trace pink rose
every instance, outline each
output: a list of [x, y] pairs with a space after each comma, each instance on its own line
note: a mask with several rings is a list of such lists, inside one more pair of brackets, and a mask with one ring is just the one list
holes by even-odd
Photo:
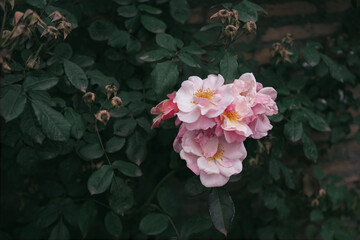
[[176, 103], [173, 102], [174, 97], [175, 98], [176, 93], [175, 91], [172, 93], [167, 95], [169, 99], [167, 99], [161, 102], [155, 107], [152, 108], [150, 112], [152, 113], [150, 114], [158, 114], [158, 116], [157, 117], [153, 119], [153, 124], [151, 128], [155, 128], [159, 127], [160, 123], [172, 117], [178, 112], [178, 108]]
[[179, 109], [177, 116], [185, 125], [188, 130], [202, 129], [207, 129], [212, 127], [216, 124], [213, 118], [219, 116], [233, 100], [231, 85], [224, 85], [224, 78], [220, 75], [209, 75], [206, 79], [202, 80], [201, 78], [194, 76], [183, 82], [180, 89], [177, 92], [174, 101], [177, 105]]
[[222, 186], [228, 182], [230, 176], [240, 173], [242, 170], [242, 161], [247, 155], [246, 150], [242, 142], [238, 143], [233, 143], [231, 144], [226, 141], [224, 137], [217, 137], [214, 132], [214, 129], [209, 129], [205, 131], [202, 130], [198, 131], [186, 131], [182, 138], [182, 149], [180, 153], [181, 158], [185, 160], [189, 169], [193, 171], [196, 175], [200, 175], [200, 180], [205, 187], [217, 187]]

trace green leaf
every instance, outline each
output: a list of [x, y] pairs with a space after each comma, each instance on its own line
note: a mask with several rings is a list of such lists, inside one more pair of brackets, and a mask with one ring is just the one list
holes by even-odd
[[322, 131], [327, 132], [331, 130], [330, 128], [324, 119], [318, 115], [310, 111], [306, 110], [305, 111], [305, 115], [308, 120], [311, 127], [319, 131]]
[[179, 73], [178, 69], [177, 64], [171, 61], [163, 61], [165, 62], [157, 63], [154, 69], [151, 73], [151, 76], [153, 81], [154, 87], [153, 85], [154, 91], [158, 94], [159, 94], [167, 92], [175, 86], [178, 80]]
[[192, 56], [186, 53], [182, 52], [181, 51], [178, 55], [179, 58], [182, 62], [191, 67], [198, 67], [199, 69], [200, 65], [192, 58]]
[[149, 13], [150, 14], [160, 14], [162, 13], [161, 9], [153, 7], [149, 5], [144, 4], [140, 4], [138, 7], [139, 10], [145, 12]]
[[78, 89], [83, 92], [87, 92], [86, 91], [88, 84], [88, 80], [85, 73], [84, 72], [81, 67], [80, 67], [74, 63], [68, 60], [64, 60], [64, 67], [65, 73], [67, 77], [73, 86], [74, 86]]
[[171, 216], [176, 216], [178, 208], [178, 200], [176, 196], [176, 194], [173, 188], [167, 186], [163, 186], [158, 190], [157, 195], [157, 199], [161, 208], [167, 213]]
[[26, 96], [24, 92], [20, 87], [19, 85], [12, 85], [1, 99], [0, 104], [1, 111], [0, 112], [6, 122], [8, 122], [18, 117], [24, 110], [26, 102]]
[[48, 4], [45, 9], [45, 12], [49, 15], [53, 13], [55, 11], [59, 11], [64, 17], [65, 15], [66, 20], [71, 23], [71, 26], [72, 30], [73, 30], [78, 27], [78, 21], [76, 17], [69, 11], [63, 8], [53, 6]]
[[120, 5], [128, 5], [132, 3], [133, 3], [134, 0], [112, 0], [115, 2]]
[[140, 168], [136, 165], [132, 163], [124, 161], [118, 160], [112, 163], [113, 168], [114, 168], [118, 170], [125, 175], [131, 177], [138, 177], [142, 176], [142, 172]]
[[152, 16], [148, 15], [142, 15], [140, 19], [142, 24], [146, 30], [147, 30], [154, 33], [163, 33], [167, 27], [165, 23], [161, 20]]
[[202, 184], [198, 176], [194, 176], [187, 179], [187, 180], [184, 187], [187, 194], [191, 196], [195, 196], [198, 195], [206, 190], [206, 189]]
[[173, 18], [177, 21], [183, 24], [187, 21], [191, 14], [191, 11], [188, 3], [187, 0], [170, 0], [169, 6], [170, 8], [170, 13]]
[[311, 211], [310, 216], [310, 220], [313, 222], [318, 222], [324, 219], [324, 217], [322, 213], [319, 209], [315, 209]]
[[114, 136], [115, 137], [110, 138], [109, 141], [106, 142], [106, 144], [105, 148], [106, 152], [111, 153], [117, 152], [123, 148], [125, 144], [126, 140], [125, 138], [122, 138]]
[[157, 235], [165, 231], [168, 226], [168, 220], [165, 215], [158, 213], [150, 213], [143, 217], [139, 225], [139, 230], [145, 234], [150, 235]]
[[106, 85], [110, 85], [113, 84], [119, 87], [119, 83], [117, 82], [115, 78], [106, 76], [101, 72], [98, 70], [91, 70], [86, 72], [87, 75], [90, 80], [90, 84], [93, 85], [97, 85], [100, 87], [98, 88], [104, 89]]
[[143, 61], [148, 62], [153, 62], [158, 61], [164, 58], [171, 57], [172, 55], [170, 52], [164, 49], [160, 48], [161, 49], [158, 49], [150, 51], [137, 55], [137, 58]]
[[229, 53], [225, 53], [225, 54], [221, 60], [220, 63], [220, 73], [224, 78], [226, 83], [231, 83], [236, 78], [238, 74], [237, 70], [238, 66], [238, 63], [236, 58], [235, 55], [233, 55]]
[[274, 180], [278, 180], [280, 177], [280, 168], [278, 160], [274, 159], [276, 158], [271, 158], [271, 159], [269, 163], [269, 172], [271, 176], [272, 176]]
[[27, 76], [23, 84], [23, 86], [25, 90], [47, 90], [53, 87], [58, 83], [59, 79], [60, 78], [54, 77], [43, 77]]
[[112, 168], [108, 165], [104, 165], [99, 168], [99, 169], [92, 173], [88, 180], [88, 189], [91, 194], [91, 195], [98, 194], [105, 192], [109, 187], [113, 179], [114, 173]]
[[137, 124], [134, 118], [126, 118], [126, 119], [122, 119], [116, 120], [116, 121], [113, 126], [114, 134], [115, 135], [122, 137], [125, 137], [130, 135], [135, 129]]
[[221, 188], [213, 188], [210, 194], [208, 199], [209, 203], [209, 208], [211, 219], [215, 228], [226, 236], [230, 230], [235, 213], [235, 209], [233, 201], [230, 195], [225, 189]]
[[36, 225], [41, 228], [46, 228], [55, 222], [60, 216], [61, 212], [59, 206], [59, 204], [53, 201], [51, 201], [51, 202], [43, 207], [40, 208], [38, 213], [36, 217]]
[[280, 166], [282, 171], [285, 178], [285, 182], [287, 187], [291, 189], [295, 189], [295, 182], [294, 178], [293, 171], [282, 164]]
[[126, 151], [126, 155], [129, 160], [133, 162], [139, 166], [145, 159], [146, 158], [147, 148], [145, 143], [144, 145], [144, 140], [146, 136], [142, 135], [139, 131], [135, 131], [135, 133], [130, 136], [128, 140]]
[[212, 224], [210, 217], [207, 215], [202, 215], [197, 217], [191, 218], [185, 221], [185, 222], [182, 226], [180, 232], [180, 239], [186, 239], [190, 237], [191, 235], [207, 231], [208, 230], [211, 228]]
[[286, 138], [293, 142], [300, 140], [303, 134], [303, 127], [301, 122], [291, 121], [290, 121], [284, 125], [284, 134]]
[[174, 38], [169, 34], [163, 33], [161, 33], [156, 35], [156, 42], [159, 46], [171, 51], [176, 51], [176, 42]]
[[115, 213], [119, 214], [124, 215], [124, 213], [132, 207], [134, 203], [134, 198], [132, 189], [128, 187], [122, 179], [118, 177], [115, 177], [113, 182], [112, 183], [110, 191], [110, 195], [108, 199], [110, 207], [114, 210]]
[[42, 144], [45, 138], [45, 136], [42, 132], [40, 128], [38, 127], [36, 122], [33, 116], [29, 107], [26, 107], [24, 113], [25, 114], [22, 114], [21, 120], [20, 127], [23, 133], [25, 133], [35, 142], [39, 144]]
[[191, 44], [191, 45], [184, 47], [181, 49], [181, 52], [185, 52], [196, 55], [202, 55], [206, 53], [206, 51], [199, 46], [195, 44]]
[[59, 221], [57, 225], [54, 226], [50, 234], [49, 239], [51, 240], [64, 239], [70, 239], [70, 234], [68, 229], [64, 223], [62, 222], [64, 221]]
[[113, 23], [106, 20], [101, 19], [93, 22], [91, 24], [88, 29], [91, 39], [95, 40], [96, 41], [101, 41], [108, 40], [109, 36], [116, 30], [116, 26]]
[[94, 65], [95, 61], [93, 57], [85, 55], [75, 54], [71, 59], [72, 62], [83, 68], [88, 67]]
[[315, 163], [316, 163], [318, 157], [318, 153], [317, 148], [315, 144], [307, 135], [303, 134], [302, 138], [303, 144], [303, 150], [306, 157], [308, 159]]
[[105, 222], [105, 226], [108, 232], [117, 238], [120, 238], [122, 233], [123, 228], [122, 223], [120, 218], [112, 212], [108, 212], [105, 217], [104, 222]]
[[80, 114], [76, 113], [72, 108], [66, 108], [65, 111], [64, 115], [65, 117], [69, 122], [72, 126], [71, 127], [71, 134], [74, 138], [79, 139], [81, 139], [85, 131], [85, 125]]
[[47, 6], [47, 1], [45, 0], [25, 0], [25, 4], [26, 3], [34, 7], [41, 9], [45, 8], [46, 4]]
[[65, 141], [69, 139], [70, 135], [71, 126], [69, 122], [65, 119], [63, 115], [47, 105], [41, 101], [33, 100], [32, 103], [32, 107], [44, 133], [49, 139], [56, 141]]
[[238, 19], [243, 22], [255, 21], [255, 23], [258, 19], [258, 15], [257, 12], [260, 11], [265, 13], [266, 15], [267, 13], [263, 8], [256, 4], [248, 1], [247, 0], [243, 0], [242, 2], [238, 4], [233, 7], [234, 9], [238, 10]]
[[128, 18], [135, 17], [137, 15], [138, 11], [135, 5], [128, 5], [126, 6], [121, 6], [117, 8], [117, 11], [118, 15], [123, 17]]
[[114, 30], [109, 36], [108, 41], [108, 45], [112, 47], [120, 48], [125, 47], [130, 37], [129, 33], [125, 31], [121, 30]]
[[302, 51], [303, 51], [303, 56], [305, 61], [311, 66], [316, 66], [320, 61], [320, 56], [317, 50], [313, 47], [305, 46]]
[[29, 174], [33, 174], [35, 173], [39, 163], [39, 158], [36, 153], [34, 149], [29, 147], [23, 147], [19, 152], [16, 157], [16, 161], [19, 165], [21, 167], [21, 171]]
[[94, 223], [96, 218], [97, 213], [97, 209], [95, 204], [93, 201], [89, 200], [85, 202], [81, 207], [78, 214], [78, 225], [82, 234], [82, 235], [84, 239], [87, 235], [87, 234]]
[[90, 160], [97, 159], [103, 156], [104, 152], [101, 147], [99, 143], [90, 143], [92, 144], [87, 144], [79, 149], [79, 154], [86, 160]]

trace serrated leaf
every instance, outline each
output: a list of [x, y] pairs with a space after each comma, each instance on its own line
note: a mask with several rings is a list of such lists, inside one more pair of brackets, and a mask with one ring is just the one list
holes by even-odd
[[125, 118], [127, 119], [122, 119], [116, 120], [113, 126], [114, 134], [121, 137], [126, 137], [130, 135], [135, 129], [137, 124], [136, 123], [135, 119], [131, 118]]
[[88, 189], [91, 195], [98, 194], [105, 192], [110, 186], [111, 183], [113, 179], [114, 173], [112, 168], [108, 165], [104, 165], [99, 168], [99, 169], [92, 173], [88, 180]]
[[177, 64], [171, 61], [163, 61], [165, 62], [157, 63], [154, 69], [151, 73], [151, 75], [154, 85], [154, 90], [157, 94], [161, 94], [162, 93], [167, 92], [175, 86], [177, 82], [179, 74]]
[[53, 87], [58, 83], [59, 79], [60, 78], [54, 77], [43, 77], [27, 76], [23, 84], [24, 89], [29, 90], [47, 90]]
[[161, 20], [152, 16], [148, 15], [142, 15], [140, 19], [141, 22], [145, 29], [151, 32], [156, 33], [162, 33], [166, 31], [167, 25]]
[[191, 14], [191, 11], [188, 3], [187, 0], [170, 0], [169, 6], [170, 8], [170, 13], [173, 18], [177, 21], [184, 24], [187, 21]]
[[108, 232], [117, 238], [120, 238], [122, 233], [123, 228], [122, 223], [120, 218], [112, 212], [108, 212], [105, 217], [104, 222], [105, 222], [105, 226]]
[[24, 110], [26, 102], [26, 96], [24, 92], [20, 87], [19, 85], [12, 85], [1, 99], [0, 104], [1, 110], [0, 112], [6, 122], [8, 122], [18, 117]]
[[32, 100], [32, 107], [34, 111], [36, 117], [40, 124], [41, 128], [46, 136], [50, 139], [56, 141], [65, 141], [69, 139], [70, 135], [71, 126], [69, 122], [65, 118], [62, 114], [58, 112], [44, 103], [37, 100]]
[[311, 127], [319, 131], [323, 131], [326, 132], [331, 130], [330, 128], [324, 119], [318, 115], [310, 111], [306, 110], [305, 113], [305, 115], [308, 120]]
[[238, 66], [238, 64], [237, 60], [235, 56], [229, 53], [225, 53], [225, 54], [221, 60], [220, 63], [220, 73], [224, 78], [226, 83], [230, 83], [231, 82], [236, 78], [238, 74], [237, 70]]
[[59, 221], [58, 224], [55, 225], [52, 230], [49, 237], [49, 240], [56, 240], [61, 239], [65, 240], [70, 238], [70, 234], [68, 229], [64, 223], [62, 222], [64, 221]]
[[74, 86], [78, 89], [83, 92], [87, 92], [86, 91], [88, 84], [88, 80], [85, 73], [84, 72], [81, 67], [70, 61], [65, 59], [64, 62], [64, 67], [65, 73], [67, 77], [73, 86]]
[[121, 6], [117, 8], [117, 11], [118, 15], [123, 17], [128, 18], [135, 17], [137, 15], [138, 11], [135, 5], [128, 5], [126, 6]]
[[117, 82], [115, 78], [106, 76], [101, 72], [98, 70], [91, 70], [86, 72], [87, 75], [90, 80], [90, 84], [93, 85], [97, 85], [102, 89], [104, 89], [106, 85], [110, 85], [113, 84], [118, 87], [119, 87], [119, 83]]
[[109, 198], [108, 197], [110, 207], [114, 210], [115, 213], [123, 215], [127, 211], [133, 206], [134, 202], [134, 198], [132, 189], [128, 187], [122, 179], [118, 177], [115, 177], [113, 182], [111, 186]]
[[85, 125], [80, 114], [76, 113], [72, 108], [66, 108], [65, 111], [64, 115], [65, 117], [69, 122], [72, 126], [71, 127], [71, 134], [74, 138], [79, 139], [81, 139], [85, 131]]
[[107, 40], [112, 33], [116, 30], [116, 26], [113, 23], [106, 20], [101, 19], [93, 22], [91, 24], [88, 29], [89, 34], [91, 38], [92, 39], [96, 41], [102, 41]]
[[179, 58], [182, 62], [191, 67], [198, 67], [199, 69], [200, 65], [192, 58], [192, 56], [186, 53], [182, 52], [181, 51], [178, 55]]
[[146, 144], [144, 144], [145, 135], [144, 137], [140, 132], [136, 131], [129, 137], [126, 150], [126, 155], [129, 160], [133, 162], [138, 166], [144, 161], [146, 156], [147, 150]]
[[86, 160], [90, 160], [97, 159], [103, 156], [104, 152], [101, 147], [99, 143], [92, 143], [81, 147], [79, 150], [79, 154]]
[[125, 175], [131, 177], [138, 177], [142, 176], [142, 172], [140, 168], [136, 165], [132, 163], [120, 160], [117, 160], [112, 163], [113, 168], [117, 169], [118, 170]]
[[171, 57], [172, 55], [170, 52], [165, 49], [160, 48], [155, 50], [154, 50], [139, 54], [138, 56], [137, 54], [137, 58], [143, 61], [148, 62], [153, 62], [158, 61], [162, 59], [167, 57]]
[[120, 150], [124, 147], [126, 140], [125, 138], [122, 138], [114, 136], [115, 137], [110, 138], [106, 143], [105, 149], [107, 153], [112, 153], [116, 152]]
[[209, 205], [209, 209], [212, 222], [216, 229], [226, 236], [230, 230], [235, 213], [235, 209], [233, 201], [230, 195], [225, 189], [221, 188], [213, 188], [210, 194], [208, 199]]
[[316, 66], [320, 61], [320, 56], [317, 50], [313, 47], [312, 47], [307, 46], [302, 49], [304, 59], [309, 65], [313, 66]]
[[141, 221], [140, 220], [139, 229], [140, 231], [147, 235], [157, 235], [165, 231], [168, 226], [169, 221], [168, 220], [165, 215], [158, 213], [150, 213], [143, 217]]
[[317, 148], [314, 142], [305, 134], [304, 133], [302, 137], [303, 145], [303, 150], [306, 157], [308, 159], [315, 163], [316, 163], [318, 157], [318, 153]]
[[291, 121], [290, 121], [284, 125], [284, 134], [286, 138], [293, 142], [300, 140], [303, 134], [303, 127], [301, 122]]
[[156, 42], [159, 46], [171, 51], [176, 51], [176, 42], [174, 38], [169, 34], [163, 33], [161, 33], [156, 35]]
[[87, 200], [81, 207], [78, 214], [78, 224], [83, 237], [84, 238], [86, 237], [88, 232], [92, 226], [94, 224], [97, 213], [97, 209], [96, 206], [93, 201]]

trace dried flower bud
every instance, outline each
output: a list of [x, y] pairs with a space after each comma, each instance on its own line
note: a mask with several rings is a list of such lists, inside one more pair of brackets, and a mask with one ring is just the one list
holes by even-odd
[[14, 15], [13, 24], [13, 25], [17, 25], [22, 18], [24, 14], [23, 12], [17, 11], [16, 11]]
[[238, 11], [234, 9], [232, 9], [232, 15], [234, 16], [235, 20], [238, 20]]
[[258, 165], [258, 159], [256, 158], [250, 158], [249, 162], [250, 166], [254, 167]]
[[59, 34], [59, 32], [57, 28], [53, 26], [47, 26], [44, 30], [40, 37], [48, 35], [49, 36], [51, 36], [55, 38], [56, 39], [58, 38]]
[[18, 25], [13, 33], [11, 37], [11, 39], [13, 39], [19, 36], [23, 33], [25, 29], [25, 25], [23, 24], [19, 25]]
[[92, 104], [95, 100], [95, 94], [92, 92], [88, 92], [84, 94], [82, 98], [85, 103], [89, 105], [90, 104]]
[[313, 201], [312, 199], [311, 205], [312, 207], [316, 207], [319, 206], [319, 202], [318, 199], [314, 199]]
[[320, 189], [319, 192], [319, 196], [320, 198], [325, 196], [326, 194], [326, 190], [324, 189]]
[[117, 107], [115, 108], [119, 108], [123, 106], [123, 103], [120, 97], [114, 96], [111, 101], [112, 106]]
[[68, 22], [64, 20], [60, 22], [57, 28], [59, 30], [63, 30], [64, 39], [66, 39], [66, 38], [71, 31], [72, 30], [71, 25], [72, 24]]
[[246, 25], [245, 23], [244, 28], [250, 33], [254, 33], [255, 35], [257, 28], [256, 23], [253, 21], [248, 21], [250, 22], [246, 22]]
[[110, 118], [110, 113], [106, 110], [103, 110], [99, 111], [96, 115], [95, 113], [95, 118], [99, 121], [103, 123], [105, 125], [106, 125]]
[[3, 30], [2, 34], [2, 38], [5, 39], [9, 36], [11, 32], [8, 30]]
[[274, 43], [272, 46], [272, 52], [275, 54], [279, 53], [282, 48], [283, 48], [281, 44], [277, 42], [278, 43]]
[[291, 33], [287, 33], [285, 37], [282, 38], [282, 43], [286, 44], [290, 47], [294, 46], [293, 45], [293, 43], [294, 39], [292, 34]]
[[107, 95], [107, 97], [109, 100], [112, 95], [116, 96], [117, 95], [118, 87], [117, 89], [116, 85], [112, 84], [110, 85], [106, 85], [105, 87], [105, 91]]
[[226, 25], [225, 31], [225, 35], [231, 38], [231, 40], [233, 40], [237, 33], [238, 29], [238, 28], [232, 25], [228, 25], [227, 27]]
[[56, 10], [57, 11], [55, 11], [48, 16], [51, 18], [52, 18], [52, 22], [56, 21], [60, 19], [64, 19], [64, 17], [60, 12]]
[[40, 59], [39, 56], [35, 58], [33, 53], [32, 56], [31, 54], [27, 60], [26, 65], [26, 66], [31, 69], [36, 69], [38, 68], [40, 63]]
[[224, 25], [227, 19], [228, 20], [231, 14], [232, 13], [228, 10], [226, 9], [222, 9], [220, 10], [211, 16], [210, 19], [216, 18], [220, 18], [221, 21]]
[[293, 53], [285, 49], [283, 49], [280, 51], [280, 55], [283, 61], [286, 61], [291, 63], [290, 56], [294, 54]]

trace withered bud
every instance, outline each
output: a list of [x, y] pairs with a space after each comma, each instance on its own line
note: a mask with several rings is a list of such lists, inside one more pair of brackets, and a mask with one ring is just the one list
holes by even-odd
[[291, 63], [290, 56], [294, 54], [293, 53], [285, 49], [281, 49], [283, 50], [280, 50], [280, 55], [283, 61], [286, 61]]
[[82, 98], [84, 102], [84, 103], [88, 104], [88, 105], [93, 103], [95, 100], [95, 94], [92, 92], [86, 92], [83, 96]]
[[33, 53], [32, 56], [31, 54], [27, 60], [26, 65], [26, 66], [31, 69], [36, 69], [38, 68], [40, 63], [40, 59], [39, 56], [35, 58]]
[[226, 9], [222, 9], [220, 10], [211, 16], [210, 19], [216, 18], [220, 18], [220, 19], [223, 24], [227, 21], [225, 20], [228, 20], [231, 14], [232, 13], [228, 10]]
[[68, 22], [64, 20], [60, 22], [57, 28], [59, 30], [63, 30], [64, 39], [66, 39], [66, 38], [71, 31], [72, 30], [71, 27], [71, 23]]
[[118, 87], [117, 89], [116, 85], [112, 84], [110, 85], [106, 85], [105, 87], [105, 91], [107, 95], [107, 97], [109, 100], [112, 95], [116, 96], [117, 95]]
[[24, 15], [24, 13], [19, 11], [16, 11], [14, 15], [13, 24], [13, 25], [17, 25]]
[[3, 30], [2, 34], [2, 38], [5, 39], [9, 36], [11, 32], [8, 30]]
[[313, 201], [312, 199], [311, 205], [312, 207], [316, 207], [319, 206], [320, 203], [319, 203], [318, 199], [314, 199]]
[[42, 33], [40, 37], [46, 36], [46, 35], [54, 37], [56, 39], [58, 38], [59, 34], [59, 32], [57, 28], [53, 26], [47, 26]]
[[33, 10], [29, 9], [27, 9], [24, 14], [23, 17], [23, 19], [28, 19], [26, 18], [34, 13]]
[[282, 48], [283, 48], [281, 44], [277, 42], [278, 43], [274, 43], [272, 46], [272, 52], [275, 53], [279, 53]]
[[253, 33], [256, 34], [257, 28], [257, 26], [255, 22], [253, 21], [248, 21], [250, 22], [246, 22], [246, 25], [245, 23], [244, 27], [249, 33]]
[[324, 189], [320, 189], [319, 192], [319, 196], [320, 198], [325, 196], [326, 194], [326, 190]]
[[103, 110], [99, 111], [96, 115], [95, 113], [95, 118], [99, 121], [103, 123], [105, 125], [106, 125], [110, 118], [110, 113], [106, 110]]
[[238, 29], [238, 28], [232, 25], [228, 25], [227, 27], [226, 25], [225, 31], [225, 35], [232, 38], [231, 39], [232, 41], [235, 36], [236, 36]]
[[4, 72], [10, 72], [11, 70], [11, 68], [6, 61], [2, 60], [4, 61], [0, 64], [3, 65], [1, 67]]
[[293, 43], [294, 39], [292, 34], [291, 33], [287, 33], [285, 36], [285, 37], [282, 38], [282, 43], [289, 45], [291, 48], [293, 45]]
[[232, 9], [232, 15], [234, 16], [235, 20], [238, 20], [238, 11], [234, 9]]
[[250, 166], [254, 167], [258, 165], [258, 159], [254, 158], [250, 158], [249, 162]]
[[23, 24], [19, 25], [18, 25], [13, 33], [11, 37], [11, 39], [13, 39], [19, 36], [23, 33], [25, 29], [25, 25]]
[[60, 12], [56, 10], [57, 11], [55, 11], [48, 16], [51, 18], [52, 18], [52, 22], [56, 21], [60, 19], [64, 19], [64, 17]]
[[120, 97], [114, 96], [111, 101], [112, 106], [114, 106], [116, 108], [121, 108], [123, 105], [123, 103]]

